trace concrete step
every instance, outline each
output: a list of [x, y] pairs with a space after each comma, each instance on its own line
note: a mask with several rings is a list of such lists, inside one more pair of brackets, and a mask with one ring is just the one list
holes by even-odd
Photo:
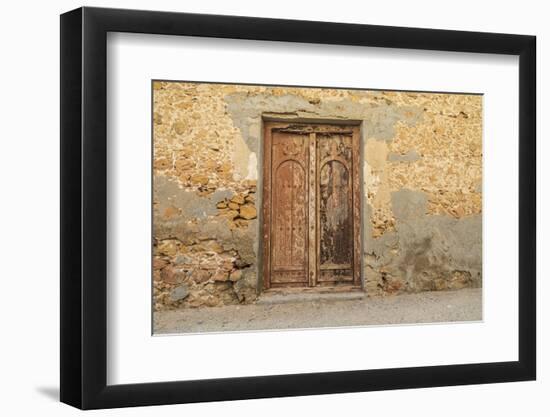
[[295, 303], [323, 301], [332, 301], [355, 300], [366, 298], [365, 292], [361, 291], [337, 292], [300, 292], [294, 291], [290, 292], [278, 291], [275, 292], [267, 291], [261, 294], [256, 303], [261, 305], [270, 304]]

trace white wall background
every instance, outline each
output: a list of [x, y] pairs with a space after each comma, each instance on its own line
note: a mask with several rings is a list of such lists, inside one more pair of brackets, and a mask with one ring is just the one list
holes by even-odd
[[[77, 414], [76, 410], [58, 403], [59, 224], [59, 14], [82, 5], [77, 1], [61, 0], [53, 4], [45, 2], [8, 2], [2, 9], [1, 37], [2, 53], [0, 103], [2, 147], [0, 153], [0, 176], [2, 184], [0, 274], [2, 280], [0, 310], [2, 341], [0, 345], [0, 409], [3, 415], [31, 415], [35, 413], [64, 416]], [[547, 321], [550, 311], [550, 303], [543, 301], [550, 296], [550, 286], [545, 279], [550, 274], [550, 268], [543, 258], [550, 248], [550, 220], [540, 214], [550, 210], [550, 191], [543, 192], [543, 185], [550, 177], [550, 165], [541, 166], [545, 156], [550, 157], [550, 147], [540, 139], [548, 134], [549, 123], [541, 119], [550, 97], [549, 83], [541, 76], [548, 67], [550, 31], [544, 2], [529, 0], [518, 2], [463, 0], [459, 2], [423, 1], [362, 2], [343, 0], [333, 3], [314, 1], [279, 0], [270, 3], [251, 0], [204, 0], [186, 3], [166, 0], [89, 1], [88, 6], [116, 7], [364, 23], [387, 25], [533, 34], [538, 36], [539, 202], [539, 325], [539, 376], [536, 382], [307, 397], [100, 411], [93, 415], [165, 416], [186, 414], [196, 416], [294, 415], [314, 412], [320, 416], [340, 414], [354, 415], [463, 416], [469, 415], [530, 416], [548, 415], [550, 408], [545, 396], [550, 390], [550, 366], [548, 358], [550, 331]]]

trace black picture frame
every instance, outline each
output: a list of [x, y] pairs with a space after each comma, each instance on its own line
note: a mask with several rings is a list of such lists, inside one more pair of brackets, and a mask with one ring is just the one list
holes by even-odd
[[[61, 310], [61, 401], [82, 409], [90, 409], [322, 394], [532, 380], [536, 378], [536, 82], [536, 38], [532, 36], [288, 20], [163, 12], [94, 8], [83, 7], [61, 15]], [[107, 386], [107, 262], [107, 110], [106, 38], [108, 32], [121, 32], [329, 44], [515, 55], [519, 57], [519, 354], [519, 361], [419, 367], [232, 378]]]

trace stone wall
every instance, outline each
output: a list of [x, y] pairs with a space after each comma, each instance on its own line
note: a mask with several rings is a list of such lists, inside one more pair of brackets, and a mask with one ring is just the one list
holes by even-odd
[[261, 211], [261, 191], [262, 119], [287, 120], [361, 120], [363, 155], [363, 269], [364, 288], [369, 295], [481, 286], [482, 96], [471, 95], [275, 87], [174, 82], [153, 82], [154, 172], [154, 305], [156, 310], [253, 302], [260, 289], [259, 279], [261, 246], [257, 214]]

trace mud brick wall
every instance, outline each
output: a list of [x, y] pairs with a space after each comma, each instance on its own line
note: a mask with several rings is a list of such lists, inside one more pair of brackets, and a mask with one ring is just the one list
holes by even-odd
[[154, 183], [153, 188], [154, 235], [153, 244], [154, 306], [156, 310], [254, 302], [260, 289], [260, 235], [258, 215], [261, 211], [261, 147], [263, 118], [291, 120], [361, 120], [363, 176], [363, 286], [368, 295], [475, 287], [481, 286], [482, 136], [482, 96], [470, 95], [274, 87], [173, 82], [153, 82]]

